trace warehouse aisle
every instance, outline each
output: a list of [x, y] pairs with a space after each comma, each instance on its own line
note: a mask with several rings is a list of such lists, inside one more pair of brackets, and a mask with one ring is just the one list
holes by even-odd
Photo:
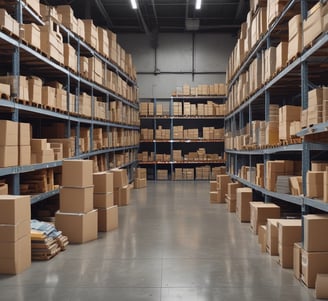
[[48, 262], [34, 262], [30, 269], [18, 276], [0, 276], [0, 300], [81, 300], [90, 301], [103, 300], [124, 301], [128, 300], [157, 301], [174, 301], [178, 300], [197, 301], [215, 300], [230, 301], [248, 300], [252, 301], [295, 300], [301, 301], [315, 300], [312, 296], [313, 292], [301, 286], [293, 277], [292, 271], [282, 269], [272, 257], [260, 253], [257, 243], [257, 237], [250, 232], [248, 224], [240, 224], [233, 214], [227, 213], [225, 205], [210, 205], [209, 200], [209, 182], [166, 182], [148, 182], [148, 189], [132, 190], [132, 204], [119, 210], [119, 230], [106, 234], [100, 234], [99, 240], [82, 245], [70, 245], [67, 250]]

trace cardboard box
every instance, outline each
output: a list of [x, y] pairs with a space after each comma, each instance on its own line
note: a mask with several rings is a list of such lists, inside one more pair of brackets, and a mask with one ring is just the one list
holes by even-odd
[[249, 204], [252, 200], [252, 189], [250, 188], [237, 188], [236, 208], [236, 212], [237, 216], [241, 222], [249, 222], [250, 220], [250, 204]]
[[8, 184], [4, 183], [1, 183], [0, 181], [0, 195], [8, 195]]
[[94, 207], [94, 201], [93, 197], [94, 187], [90, 186], [91, 187], [82, 187], [84, 188], [76, 187], [61, 187], [60, 192], [60, 211], [64, 213], [86, 213], [92, 211]]
[[117, 188], [122, 187], [128, 185], [128, 180], [127, 173], [126, 169], [122, 169], [114, 168], [116, 169], [111, 169], [111, 172], [113, 172], [113, 178], [114, 188]]
[[0, 140], [0, 146], [17, 146], [18, 144], [18, 122], [15, 122], [7, 120], [0, 120], [0, 133], [1, 131]]
[[18, 147], [18, 163], [20, 166], [27, 165], [31, 165], [31, 146], [27, 145], [28, 146], [24, 145]]
[[104, 209], [105, 208], [112, 207], [114, 204], [114, 194], [113, 192], [110, 192], [106, 193], [95, 193], [94, 196], [94, 207], [96, 208], [100, 208]]
[[31, 218], [30, 196], [26, 196], [4, 195], [0, 195], [0, 224], [16, 224], [23, 221], [32, 219]]
[[97, 173], [94, 173], [93, 176], [94, 189], [94, 193], [106, 193], [113, 192], [113, 184], [114, 186], [113, 179], [113, 173], [111, 172], [101, 172]]
[[64, 64], [67, 68], [68, 67], [75, 72], [77, 72], [77, 57], [75, 49], [70, 44], [64, 43]]
[[260, 225], [264, 225], [267, 223], [267, 219], [270, 218], [280, 218], [280, 207], [276, 205], [271, 203], [255, 202], [250, 202], [251, 228], [252, 231], [256, 234], [258, 234], [258, 230]]
[[0, 167], [8, 167], [17, 166], [18, 164], [18, 146], [0, 146]]
[[25, 236], [29, 236], [31, 230], [30, 225], [30, 221], [29, 219], [27, 220], [21, 221], [16, 224], [0, 224], [0, 242], [15, 242]]
[[303, 30], [304, 32], [303, 37], [304, 43], [304, 47], [308, 46], [311, 42], [323, 32], [323, 19], [321, 13], [322, 13], [321, 8], [321, 3], [318, 3], [312, 7], [308, 12], [308, 14], [307, 18], [303, 22]]
[[40, 1], [38, 0], [23, 0], [23, 2], [25, 2], [31, 9], [32, 7], [32, 10], [40, 16]]
[[267, 249], [268, 253], [272, 256], [276, 256], [279, 255], [278, 250], [278, 221], [281, 219], [268, 219], [267, 222]]
[[71, 244], [72, 243], [83, 243], [97, 239], [98, 235], [98, 214], [97, 210], [93, 210], [85, 214], [79, 213], [81, 214], [73, 213], [65, 213], [58, 211], [55, 217], [56, 222], [55, 223], [57, 229], [63, 232], [63, 234], [67, 236]]
[[64, 160], [62, 167], [62, 185], [68, 187], [88, 187], [93, 185], [93, 160]]
[[315, 286], [315, 282], [317, 274], [328, 274], [328, 252], [308, 252], [303, 249], [302, 250], [302, 266], [301, 268], [302, 274], [301, 278], [305, 285], [310, 288], [314, 288]]
[[328, 299], [328, 274], [317, 274], [316, 278], [315, 287], [315, 298], [318, 299]]
[[23, 31], [20, 32], [22, 33], [21, 35], [23, 40], [24, 40], [30, 45], [38, 49], [42, 48], [41, 47], [41, 40], [40, 28], [35, 24], [33, 23], [29, 23], [31, 24], [22, 24]]
[[261, 247], [261, 252], [264, 253], [266, 252], [267, 236], [267, 227], [266, 225], [262, 225], [259, 227], [258, 236], [258, 241]]
[[130, 201], [130, 193], [131, 189], [130, 189], [129, 185], [127, 185], [119, 189], [120, 191], [119, 207], [120, 206], [124, 206], [129, 205]]
[[61, 6], [56, 6], [57, 12], [62, 15], [62, 24], [69, 29], [74, 33], [78, 34], [79, 33], [78, 26], [78, 22], [74, 15], [74, 12], [71, 6], [69, 5], [59, 5]]
[[303, 219], [304, 223], [304, 236], [303, 247], [306, 251], [311, 252], [328, 252], [328, 241], [325, 239], [328, 228], [328, 215], [310, 214], [309, 215], [305, 215]]
[[134, 182], [134, 188], [136, 189], [145, 188], [147, 185], [147, 179], [145, 178], [136, 178]]
[[20, 100], [29, 101], [29, 97], [28, 84], [27, 80], [25, 76], [0, 76], [0, 82], [5, 84], [9, 84], [11, 88], [10, 92], [11, 96], [18, 97]]
[[55, 88], [47, 86], [43, 86], [42, 89], [42, 104], [48, 106], [52, 108], [55, 108], [56, 106], [56, 92]]
[[29, 77], [28, 80], [28, 92], [29, 100], [31, 103], [42, 104], [42, 81], [40, 78], [34, 77]]
[[301, 257], [302, 244], [300, 243], [294, 243], [293, 256], [293, 267], [294, 275], [297, 280], [300, 280], [301, 276], [301, 263], [302, 255]]
[[323, 199], [324, 173], [326, 172], [320, 171], [308, 171], [307, 174], [306, 181], [307, 193], [307, 197], [312, 198], [314, 198]]
[[85, 19], [81, 21], [83, 21], [85, 28], [85, 37], [86, 41], [92, 48], [97, 49], [98, 49], [98, 33], [97, 28], [94, 24], [92, 19]]
[[20, 123], [18, 124], [19, 130], [19, 134], [18, 145], [23, 146], [30, 146], [31, 140], [31, 131], [30, 124], [28, 123]]
[[111, 231], [117, 228], [118, 228], [118, 208], [117, 206], [113, 206], [105, 209], [99, 209], [98, 212], [98, 231], [101, 232], [106, 232]]
[[22, 272], [31, 266], [31, 240], [30, 235], [25, 235], [20, 239], [14, 242], [0, 242], [0, 274], [17, 274]]
[[286, 42], [283, 42], [279, 43], [276, 49], [276, 71], [278, 71], [282, 69], [287, 65], [288, 51], [288, 43]]

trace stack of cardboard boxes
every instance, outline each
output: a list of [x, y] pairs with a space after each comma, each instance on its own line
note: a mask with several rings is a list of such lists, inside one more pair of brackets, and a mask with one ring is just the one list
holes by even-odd
[[241, 188], [242, 186], [243, 185], [238, 182], [234, 182], [236, 183], [228, 183], [228, 188], [227, 193], [225, 196], [225, 200], [227, 204], [228, 212], [236, 212], [237, 191], [237, 188]]
[[228, 187], [228, 183], [231, 183], [231, 180], [229, 176], [227, 175], [217, 175], [216, 181], [210, 181], [210, 202], [213, 203], [224, 203], [225, 201], [225, 196], [227, 193]]
[[94, 208], [98, 209], [98, 232], [107, 232], [116, 229], [118, 226], [118, 206], [114, 205], [113, 196], [114, 187], [113, 174], [112, 172], [101, 172], [93, 174], [94, 192]]
[[156, 176], [158, 180], [168, 180], [168, 170], [166, 169], [159, 169], [157, 170], [157, 174]]
[[93, 160], [64, 160], [62, 168], [62, 186], [60, 190], [60, 210], [56, 214], [56, 228], [62, 231], [64, 235], [66, 235], [71, 243], [83, 243], [97, 239], [98, 227], [98, 214], [96, 209], [94, 209], [94, 196], [93, 173]]
[[30, 196], [25, 196], [0, 195], [0, 274], [17, 274], [29, 268], [31, 264], [31, 250], [30, 223], [31, 215]]
[[116, 168], [111, 170], [112, 173], [113, 171], [114, 187], [114, 204], [120, 206], [125, 206], [129, 204], [130, 202], [130, 187], [128, 181], [127, 170], [125, 169], [120, 169]]
[[253, 200], [253, 193], [251, 188], [237, 188], [236, 195], [236, 213], [237, 217], [240, 221], [241, 222], [250, 222], [250, 204]]
[[0, 120], [0, 128], [1, 132], [0, 141], [0, 167], [5, 167], [16, 166], [18, 163], [18, 133], [19, 131], [17, 122], [15, 122], [4, 120]]
[[137, 168], [135, 172], [135, 175], [134, 188], [139, 189], [139, 188], [143, 188], [147, 186], [147, 169], [145, 168]]

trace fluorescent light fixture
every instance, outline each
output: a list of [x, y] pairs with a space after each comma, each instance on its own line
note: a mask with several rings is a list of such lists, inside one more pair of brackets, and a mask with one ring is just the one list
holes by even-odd
[[195, 6], [196, 10], [202, 9], [201, 8], [202, 0], [196, 0], [196, 5]]
[[133, 9], [137, 9], [137, 0], [131, 0], [131, 4]]

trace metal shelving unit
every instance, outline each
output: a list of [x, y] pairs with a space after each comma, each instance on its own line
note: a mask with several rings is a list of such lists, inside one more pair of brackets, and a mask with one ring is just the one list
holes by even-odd
[[[78, 146], [79, 134], [81, 125], [85, 125], [89, 127], [90, 131], [90, 140], [93, 141], [93, 130], [95, 126], [104, 128], [107, 136], [111, 128], [135, 131], [139, 131], [139, 125], [133, 124], [114, 122], [109, 120], [108, 110], [110, 101], [118, 101], [138, 112], [139, 108], [138, 103], [133, 102], [98, 84], [84, 78], [77, 73], [72, 71], [36, 50], [28, 45], [19, 38], [0, 31], [0, 44], [13, 47], [12, 64], [12, 74], [18, 76], [20, 73], [21, 65], [26, 65], [27, 67], [37, 61], [38, 65], [52, 70], [52, 78], [57, 77], [67, 84], [67, 108], [69, 108], [69, 99], [68, 95], [70, 87], [72, 83], [77, 87], [74, 94], [77, 95], [84, 91], [91, 91], [92, 105], [92, 117], [87, 117], [77, 114], [55, 110], [46, 109], [42, 107], [35, 106], [31, 106], [15, 98], [5, 99], [0, 99], [0, 107], [4, 109], [3, 113], [10, 114], [13, 121], [18, 121], [22, 116], [26, 115], [32, 122], [34, 117], [40, 120], [45, 119], [64, 123], [68, 129], [67, 138], [70, 134], [71, 127], [76, 129], [76, 134], [75, 145]], [[82, 50], [90, 56], [99, 59], [105, 67], [113, 72], [123, 80], [130, 86], [135, 87], [137, 82], [127, 74], [118, 66], [92, 48], [79, 37], [61, 24], [59, 24], [60, 31], [67, 39], [70, 44], [75, 42], [78, 61]], [[137, 164], [136, 156], [139, 145], [132, 145], [99, 149], [93, 150], [91, 144], [91, 150], [86, 153], [80, 153], [77, 146], [75, 156], [67, 159], [85, 159], [99, 155], [106, 155], [107, 161], [107, 167], [109, 167], [109, 154], [113, 154], [114, 162], [116, 153], [130, 151], [134, 159], [126, 164], [117, 167], [128, 169], [129, 179], [131, 182], [133, 175], [132, 170]], [[23, 166], [19, 166], [0, 168], [0, 177], [12, 176], [12, 194], [20, 194], [20, 174], [45, 169], [58, 167], [62, 165], [62, 161], [50, 162]], [[23, 19], [41, 25], [45, 25], [45, 22], [26, 4], [22, 0], [18, 0], [14, 3], [8, 4], [17, 6], [15, 10], [17, 23], [23, 23]], [[99, 119], [94, 117], [94, 92], [101, 96], [106, 103], [106, 119]], [[33, 195], [31, 199], [31, 205], [58, 194], [59, 190], [58, 189], [37, 195]], [[22, 55], [29, 58], [31, 62], [25, 63], [20, 60]], [[75, 105], [78, 109], [78, 97], [75, 97]], [[39, 70], [33, 66], [32, 70]]]
[[157, 126], [165, 124], [166, 128], [170, 130], [170, 139], [149, 139], [141, 140], [141, 150], [144, 145], [151, 144], [151, 150], [147, 146], [147, 150], [154, 152], [154, 159], [156, 158], [156, 154], [161, 153], [159, 150], [166, 146], [167, 151], [165, 153], [170, 155], [170, 161], [161, 162], [157, 160], [145, 162], [140, 160], [138, 165], [153, 166], [154, 178], [156, 181], [157, 165], [166, 165], [172, 178], [175, 166], [187, 166], [191, 167], [196, 166], [210, 164], [214, 166], [225, 164], [225, 160], [214, 160], [194, 161], [190, 160], [178, 161], [179, 162], [173, 160], [173, 155], [174, 145], [183, 143], [186, 146], [194, 148], [198, 146], [211, 148], [212, 144], [216, 146], [221, 145], [223, 150], [224, 139], [205, 139], [201, 138], [193, 139], [173, 139], [173, 129], [174, 125], [187, 125], [188, 121], [193, 120], [197, 120], [197, 125], [189, 125], [189, 128], [200, 128], [199, 121], [207, 122], [206, 125], [209, 124], [214, 127], [218, 126], [223, 128], [224, 122], [224, 116], [196, 116], [190, 115], [186, 116], [182, 115], [174, 115], [173, 108], [174, 101], [189, 102], [194, 104], [199, 103], [203, 103], [208, 100], [215, 101], [220, 104], [224, 103], [226, 97], [220, 96], [206, 96], [192, 97], [179, 96], [168, 99], [154, 99], [154, 112], [156, 112], [156, 107], [159, 102], [166, 103], [168, 111], [160, 116], [155, 114], [152, 116], [140, 116], [141, 122], [153, 123], [150, 126], [155, 133]]
[[[261, 104], [264, 121], [268, 121], [267, 113], [275, 87], [288, 87], [288, 79], [293, 77], [298, 76], [300, 87], [294, 96], [300, 99], [299, 102], [305, 110], [308, 106], [308, 89], [316, 86], [310, 82], [311, 72], [308, 66], [310, 64], [316, 64], [316, 61], [311, 59], [322, 49], [326, 49], [328, 44], [328, 33], [326, 32], [315, 39], [310, 48], [304, 49], [300, 55], [289, 63], [285, 68], [281, 70], [237, 107], [227, 114], [225, 121], [226, 127], [236, 134], [236, 130], [242, 128], [245, 124], [245, 118], [250, 125], [253, 119], [254, 105], [258, 111]], [[242, 150], [226, 149], [227, 159], [227, 165], [232, 167], [234, 172], [229, 171], [232, 178], [253, 189], [263, 194], [265, 200], [269, 202], [272, 198], [295, 204], [300, 205], [303, 214], [308, 213], [310, 208], [315, 208], [323, 211], [328, 212], [328, 204], [301, 196], [293, 196], [272, 192], [251, 183], [237, 176], [238, 169], [246, 162], [250, 167], [257, 163], [266, 163], [266, 161], [275, 158], [284, 158], [289, 159], [295, 156], [301, 158], [302, 164], [303, 192], [306, 196], [306, 173], [310, 168], [312, 157], [311, 153], [320, 154], [327, 152], [328, 148], [326, 143], [313, 143], [306, 139], [300, 144], [295, 144], [268, 148], [264, 149]], [[241, 64], [238, 70], [232, 76], [227, 90], [231, 92], [239, 77], [247, 70], [251, 63], [258, 55], [262, 50], [271, 46], [271, 36], [279, 26], [280, 23], [290, 15], [290, 11], [296, 4], [300, 4], [300, 13], [306, 20], [309, 0], [290, 0], [286, 5], [279, 17], [272, 24], [269, 29], [257, 43], [249, 53], [246, 59]], [[327, 132], [328, 128], [328, 122], [314, 125], [299, 132], [298, 136], [310, 137], [313, 134], [317, 134]]]

